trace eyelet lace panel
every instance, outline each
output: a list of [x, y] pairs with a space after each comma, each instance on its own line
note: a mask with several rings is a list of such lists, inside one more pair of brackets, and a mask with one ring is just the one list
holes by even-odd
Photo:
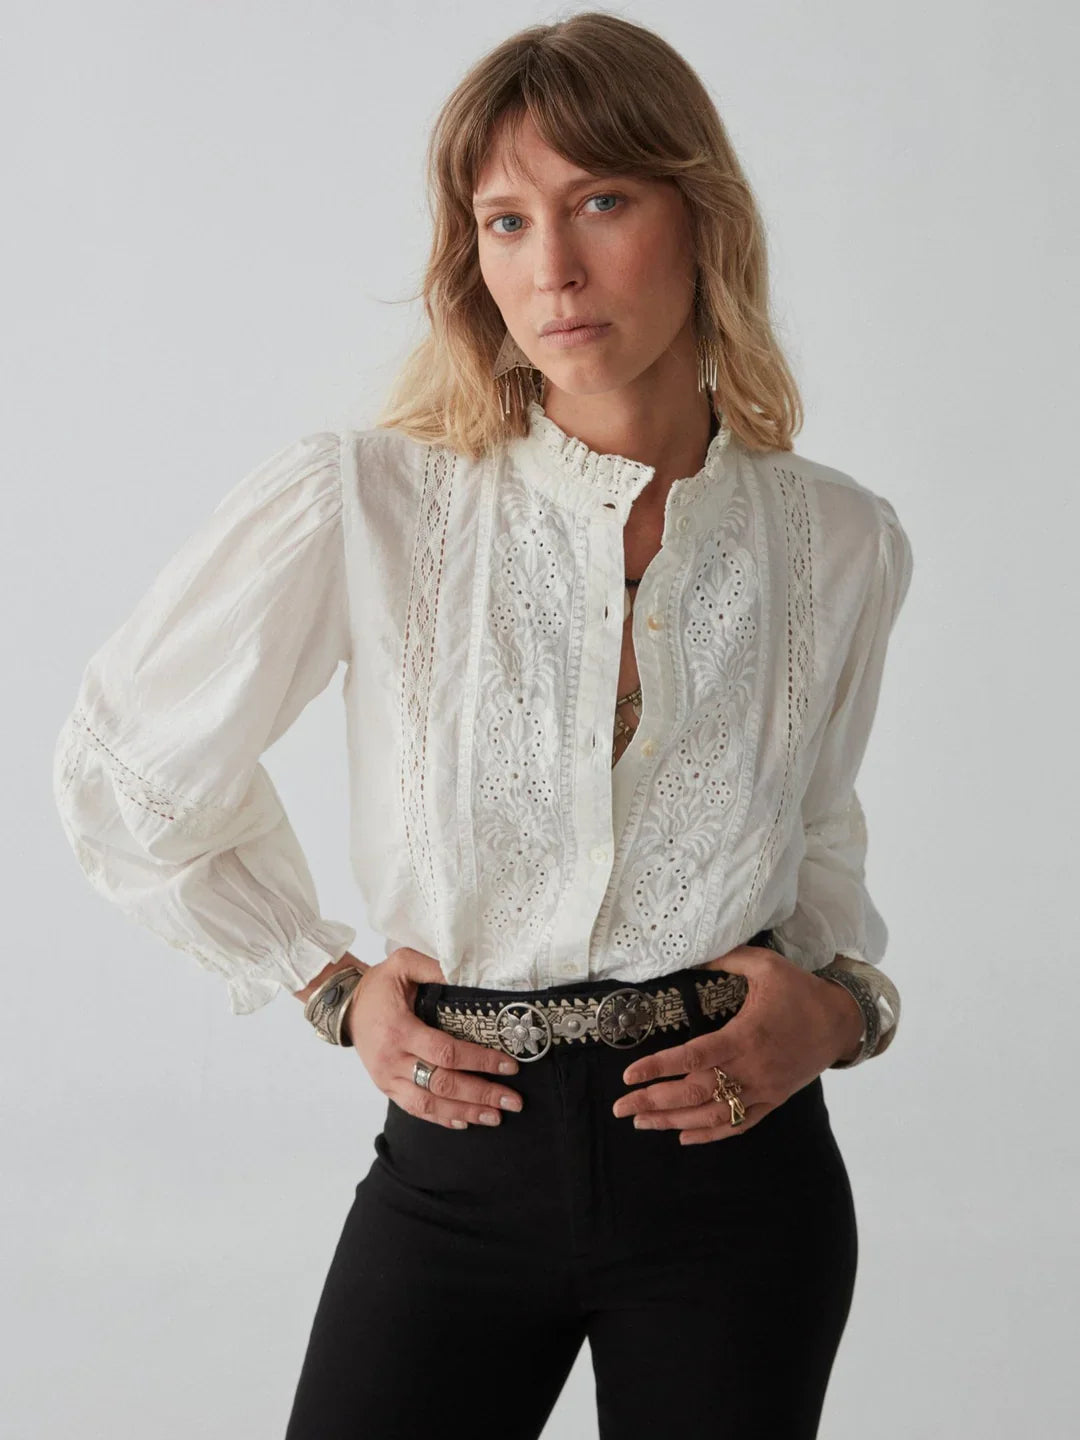
[[745, 807], [745, 779], [752, 750], [762, 599], [751, 496], [741, 479], [731, 491], [720, 525], [702, 538], [688, 562], [693, 566], [674, 625], [683, 633], [674, 639], [670, 653], [677, 687], [675, 714], [685, 718], [643, 778], [631, 804], [609, 888], [596, 924], [597, 944], [607, 943], [624, 955], [627, 973], [655, 973], [679, 967], [695, 947], [696, 936], [711, 924], [720, 901], [726, 867], [724, 860], [738, 816]]
[[798, 474], [776, 465], [772, 469], [784, 503], [787, 564], [787, 615], [786, 619], [787, 703], [784, 775], [776, 808], [746, 899], [743, 918], [744, 928], [754, 914], [765, 877], [772, 873], [787, 833], [787, 821], [795, 800], [808, 705], [815, 663], [814, 590], [809, 508], [804, 483]]
[[434, 924], [438, 924], [437, 886], [427, 814], [426, 786], [430, 766], [427, 756], [429, 728], [440, 719], [431, 716], [436, 636], [445, 545], [457, 459], [446, 447], [428, 446], [408, 590], [400, 692], [402, 748], [401, 781], [404, 824], [414, 878], [428, 906]]
[[505, 967], [525, 942], [540, 972], [547, 966], [551, 926], [576, 865], [573, 791], [575, 747], [566, 734], [576, 712], [584, 620], [584, 593], [576, 583], [588, 561], [587, 523], [569, 509], [549, 501], [507, 471], [492, 498], [494, 513], [485, 596], [488, 614], [483, 627], [479, 671], [485, 681], [477, 697], [472, 739], [471, 786], [463, 883], [476, 887], [477, 911], [476, 953], [478, 966]]

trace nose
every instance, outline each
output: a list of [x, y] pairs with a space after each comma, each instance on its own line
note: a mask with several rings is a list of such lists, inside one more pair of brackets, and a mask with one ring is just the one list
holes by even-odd
[[534, 281], [537, 290], [542, 293], [558, 292], [570, 286], [580, 286], [585, 280], [584, 267], [571, 237], [558, 227], [552, 226], [542, 233], [535, 251], [536, 255]]

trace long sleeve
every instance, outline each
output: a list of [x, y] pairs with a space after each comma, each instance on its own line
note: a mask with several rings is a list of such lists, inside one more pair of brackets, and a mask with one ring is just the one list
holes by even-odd
[[865, 978], [873, 990], [882, 1020], [882, 1037], [874, 1054], [881, 1054], [893, 1038], [901, 1007], [896, 987], [879, 968], [887, 947], [888, 929], [866, 886], [867, 825], [854, 783], [866, 749], [878, 701], [890, 635], [911, 582], [912, 548], [890, 502], [875, 496], [881, 521], [876, 567], [838, 683], [833, 706], [802, 802], [805, 851], [798, 871], [796, 907], [790, 917], [772, 927], [782, 953], [815, 971], [835, 961]]
[[225, 978], [232, 1013], [251, 1013], [285, 988], [298, 990], [353, 942], [356, 928], [322, 918], [308, 864], [261, 757], [349, 658], [339, 436], [323, 431], [294, 441], [247, 474], [164, 566], [127, 619], [90, 658], [53, 752], [53, 793], [65, 834], [86, 877], [98, 892], [134, 921]]

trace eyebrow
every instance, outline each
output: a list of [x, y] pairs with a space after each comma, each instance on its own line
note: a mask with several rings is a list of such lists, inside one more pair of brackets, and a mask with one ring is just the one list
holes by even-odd
[[[623, 177], [623, 172], [615, 171], [597, 172], [572, 181], [556, 189], [555, 194], [567, 194], [600, 181]], [[522, 198], [513, 194], [496, 195], [490, 194], [483, 196], [475, 196], [472, 203], [475, 209], [514, 205]]]

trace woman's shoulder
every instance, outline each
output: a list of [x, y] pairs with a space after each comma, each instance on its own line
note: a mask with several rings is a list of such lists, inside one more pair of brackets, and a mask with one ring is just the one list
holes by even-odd
[[346, 427], [340, 431], [343, 486], [347, 497], [353, 497], [363, 504], [367, 498], [395, 494], [403, 500], [419, 501], [449, 487], [467, 459], [444, 447], [414, 436], [398, 428], [375, 425], [366, 428]]
[[405, 471], [411, 473], [422, 472], [431, 462], [433, 457], [441, 455], [459, 463], [465, 458], [442, 446], [414, 436], [399, 428], [375, 425], [366, 428], [346, 427], [339, 432], [342, 448], [353, 461], [361, 472], [384, 469]]
[[794, 507], [805, 506], [812, 510], [820, 538], [829, 537], [846, 547], [860, 540], [870, 545], [882, 541], [888, 531], [903, 533], [897, 511], [891, 499], [866, 480], [797, 451], [758, 452], [752, 457], [761, 477], [770, 488], [788, 488], [788, 504]]

